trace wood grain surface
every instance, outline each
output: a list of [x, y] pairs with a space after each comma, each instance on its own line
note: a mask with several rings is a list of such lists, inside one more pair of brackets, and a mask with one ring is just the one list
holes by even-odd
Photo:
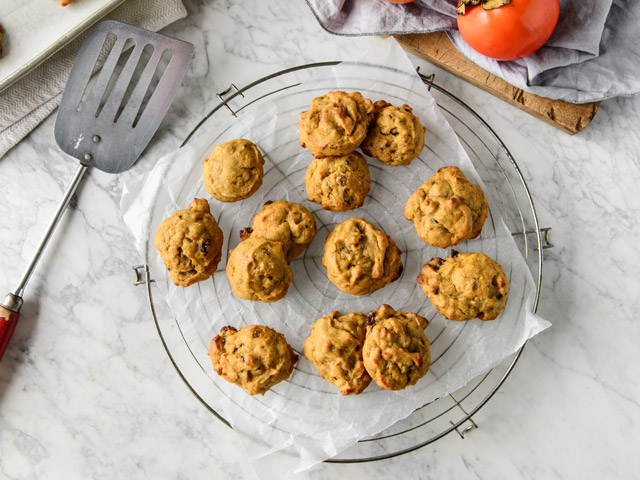
[[526, 92], [521, 89], [490, 73], [465, 58], [452, 44], [444, 31], [425, 34], [394, 35], [394, 37], [405, 50], [418, 56], [457, 76], [563, 131], [570, 134], [576, 134], [586, 127], [594, 117], [599, 107], [599, 102], [580, 104], [575, 104], [559, 100], [554, 100]]

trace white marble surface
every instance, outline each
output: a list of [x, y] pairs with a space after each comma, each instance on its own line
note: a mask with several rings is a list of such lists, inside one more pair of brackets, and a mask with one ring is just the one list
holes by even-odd
[[[0, 478], [19, 479], [153, 478], [192, 479], [260, 478], [248, 466], [236, 435], [211, 415], [181, 382], [165, 353], [148, 310], [144, 288], [134, 287], [131, 266], [141, 261], [123, 224], [118, 206], [123, 180], [148, 170], [156, 159], [173, 149], [232, 81], [239, 86], [284, 67], [330, 58], [337, 49], [365, 48], [372, 39], [332, 37], [321, 29], [302, 0], [190, 1], [185, 2], [190, 16], [167, 29], [167, 33], [193, 42], [198, 52], [185, 82], [151, 146], [130, 171], [117, 177], [91, 170], [26, 290], [22, 317], [0, 367]], [[638, 379], [640, 324], [640, 256], [635, 246], [640, 235], [640, 202], [637, 192], [640, 181], [640, 98], [620, 98], [603, 102], [593, 122], [576, 137], [565, 134], [412, 56], [423, 72], [436, 72], [438, 81], [462, 98], [492, 125], [513, 153], [531, 190], [541, 224], [552, 227], [553, 249], [545, 251], [544, 276], [539, 312], [554, 326], [533, 339], [503, 387], [474, 418], [479, 426], [462, 440], [454, 433], [411, 454], [380, 462], [352, 465], [322, 464], [293, 478], [307, 479], [360, 478], [473, 478], [502, 479], [635, 478], [640, 468], [637, 446], [640, 442], [640, 387]], [[76, 166], [55, 147], [52, 116], [0, 161], [2, 227], [0, 231], [0, 291], [11, 291], [30, 257]]]

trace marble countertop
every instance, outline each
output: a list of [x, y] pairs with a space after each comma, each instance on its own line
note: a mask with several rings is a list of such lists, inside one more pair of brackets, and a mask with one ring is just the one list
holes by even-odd
[[[233, 83], [240, 86], [286, 67], [333, 58], [336, 52], [365, 48], [372, 38], [335, 37], [321, 30], [303, 0], [187, 1], [188, 17], [166, 28], [165, 33], [193, 42], [197, 53], [183, 86], [152, 143], [131, 170], [118, 176], [92, 171], [86, 177], [26, 289], [22, 317], [0, 367], [0, 477], [9, 479], [166, 478], [259, 478], [246, 461], [237, 435], [212, 415], [185, 386], [168, 359], [150, 315], [144, 287], [134, 287], [132, 266], [141, 262], [121, 217], [119, 205], [123, 182], [150, 169], [158, 158], [175, 149], [199, 119], [218, 103], [215, 95]], [[343, 465], [323, 463], [291, 478], [330, 479], [340, 477], [377, 478], [634, 478], [639, 470], [640, 418], [639, 350], [635, 344], [640, 335], [640, 254], [635, 246], [640, 235], [640, 161], [640, 96], [604, 101], [590, 126], [572, 137], [411, 55], [410, 60], [482, 115], [509, 147], [531, 191], [541, 226], [551, 227], [554, 247], [544, 251], [544, 273], [538, 313], [554, 325], [529, 341], [515, 369], [497, 394], [473, 417], [478, 426], [461, 439], [455, 432], [414, 452], [379, 462]], [[52, 115], [1, 160], [0, 291], [11, 291], [29, 260], [76, 167], [55, 145]]]

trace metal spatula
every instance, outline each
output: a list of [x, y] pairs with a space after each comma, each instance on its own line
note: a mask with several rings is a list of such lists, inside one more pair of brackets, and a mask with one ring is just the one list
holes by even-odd
[[[145, 148], [156, 131], [176, 93], [194, 53], [194, 45], [119, 22], [109, 20], [97, 24], [88, 34], [78, 54], [66, 85], [57, 116], [55, 127], [55, 137], [60, 149], [79, 160], [80, 164], [39, 246], [16, 288], [0, 304], [0, 360], [4, 353], [18, 321], [25, 287], [43, 251], [87, 168], [91, 166], [109, 173], [120, 173], [131, 167]], [[94, 75], [103, 60], [103, 67]]]

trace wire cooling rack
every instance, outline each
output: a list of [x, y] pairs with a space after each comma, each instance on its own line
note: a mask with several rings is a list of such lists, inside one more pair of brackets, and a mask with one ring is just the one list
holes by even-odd
[[[543, 263], [543, 249], [552, 247], [548, 228], [540, 228], [532, 199], [522, 175], [513, 157], [501, 139], [481, 117], [462, 101], [437, 83], [433, 76], [419, 74], [421, 79], [429, 89], [442, 113], [454, 130], [482, 180], [496, 195], [497, 207], [512, 234], [533, 275], [536, 286], [535, 298], [530, 308], [534, 314], [538, 305]], [[425, 446], [455, 431], [461, 438], [478, 426], [472, 417], [484, 406], [499, 389], [512, 371], [522, 352], [523, 348], [488, 372], [475, 378], [459, 390], [422, 406], [409, 416], [373, 437], [362, 440], [337, 456], [325, 461], [335, 463], [352, 463], [378, 460], [404, 454]], [[221, 421], [230, 426], [229, 422], [212, 404], [205, 392], [210, 391], [210, 379], [200, 371], [203, 367], [197, 364], [180, 327], [164, 302], [153, 302], [153, 282], [147, 264], [134, 267], [137, 285], [146, 285], [150, 308], [162, 343], [177, 372], [198, 399]], [[327, 62], [300, 66], [282, 71], [260, 79], [242, 88], [232, 86], [218, 94], [219, 103], [193, 130], [182, 143], [186, 145], [206, 122], [214, 115], [227, 115], [231, 122], [246, 108], [292, 86], [287, 76], [302, 71], [314, 72], [340, 63]], [[233, 223], [233, 228], [247, 226]], [[316, 215], [323, 213], [315, 210]]]

